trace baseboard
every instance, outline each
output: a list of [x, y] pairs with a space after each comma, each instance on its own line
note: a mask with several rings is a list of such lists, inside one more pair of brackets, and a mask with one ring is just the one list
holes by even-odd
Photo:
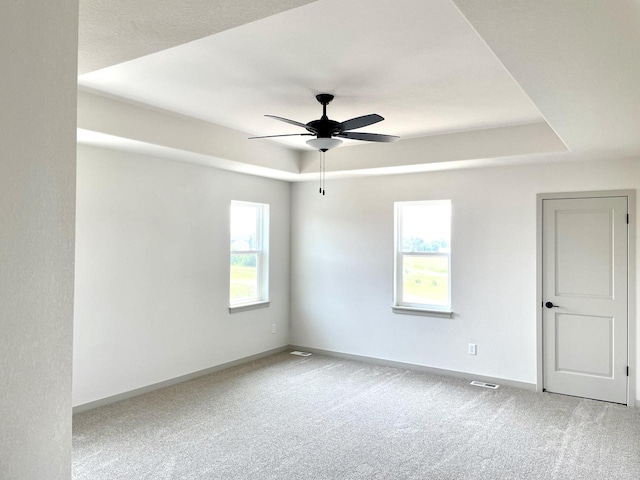
[[278, 353], [288, 350], [290, 346], [283, 346], [245, 357], [201, 370], [132, 390], [79, 405], [73, 407], [73, 414], [79, 413], [140, 395], [163, 388], [181, 383], [199, 377], [243, 364]]
[[536, 384], [511, 380], [502, 378], [479, 375], [471, 373], [457, 371], [437, 368], [408, 363], [388, 360], [378, 358], [345, 353], [302, 346], [294, 345], [289, 345], [289, 349], [306, 351], [312, 353], [351, 360], [374, 364], [378, 365], [411, 370], [423, 372], [469, 380], [475, 380], [532, 391], [536, 391]]
[[[166, 387], [174, 385], [202, 376], [240, 365], [288, 350], [300, 350], [321, 355], [363, 362], [378, 365], [424, 372], [468, 380], [477, 380], [536, 392], [536, 384], [511, 380], [506, 379], [420, 365], [340, 352], [296, 345], [286, 345], [218, 365], [212, 367], [118, 394], [94, 401], [79, 405], [73, 407], [73, 414], [79, 413], [140, 395]], [[631, 403], [630, 407], [640, 408], [640, 400]]]

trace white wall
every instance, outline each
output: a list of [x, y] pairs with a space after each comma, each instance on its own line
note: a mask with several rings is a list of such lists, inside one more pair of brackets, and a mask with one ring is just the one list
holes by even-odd
[[[459, 170], [417, 174], [327, 181], [325, 197], [318, 195], [317, 185], [310, 183], [294, 184], [292, 192], [292, 344], [470, 373], [536, 384], [536, 193], [640, 188], [640, 159], [594, 163], [583, 162]], [[391, 312], [393, 283], [393, 205], [395, 201], [453, 199], [452, 238], [452, 287], [454, 319], [447, 319], [395, 314]], [[467, 355], [467, 343], [478, 344], [478, 356]]]
[[2, 2], [0, 19], [0, 180], [0, 479], [61, 480], [71, 478], [71, 356], [73, 305], [76, 77], [78, 1], [53, 0], [46, 2]]
[[[289, 293], [290, 185], [284, 182], [230, 172], [193, 164], [80, 145], [78, 152], [76, 278], [73, 405], [81, 405], [289, 344]], [[228, 313], [229, 277], [229, 206], [232, 199], [270, 204], [270, 279], [271, 305], [267, 308], [232, 314]], [[277, 324], [277, 334], [271, 334], [272, 323]]]

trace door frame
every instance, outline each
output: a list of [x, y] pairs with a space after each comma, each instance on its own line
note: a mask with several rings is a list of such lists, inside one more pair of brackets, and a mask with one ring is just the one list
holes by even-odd
[[636, 325], [636, 226], [636, 190], [611, 190], [605, 191], [542, 193], [537, 195], [536, 281], [536, 366], [537, 370], [536, 391], [542, 393], [544, 384], [543, 369], [543, 310], [542, 306], [543, 282], [542, 268], [543, 264], [543, 201], [557, 199], [603, 198], [608, 197], [627, 197], [629, 218], [628, 237], [628, 277], [627, 281], [628, 295], [628, 325], [627, 334], [629, 375], [627, 379], [627, 406], [632, 407], [636, 405], [636, 368], [637, 364], [636, 349], [637, 334]]

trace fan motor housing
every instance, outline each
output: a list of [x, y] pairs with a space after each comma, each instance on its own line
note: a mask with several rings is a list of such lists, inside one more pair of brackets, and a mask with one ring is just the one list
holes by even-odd
[[314, 120], [307, 123], [307, 130], [312, 133], [317, 134], [317, 138], [328, 138], [335, 134], [340, 132], [339, 122], [327, 118], [323, 118], [318, 120]]

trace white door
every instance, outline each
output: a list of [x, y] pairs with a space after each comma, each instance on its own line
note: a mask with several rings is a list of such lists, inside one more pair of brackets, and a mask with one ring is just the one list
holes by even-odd
[[627, 221], [627, 197], [602, 197], [595, 198], [551, 199], [543, 200], [543, 306], [543, 339], [544, 389], [551, 392], [627, 404], [627, 329], [628, 321], [627, 302], [628, 242]]

